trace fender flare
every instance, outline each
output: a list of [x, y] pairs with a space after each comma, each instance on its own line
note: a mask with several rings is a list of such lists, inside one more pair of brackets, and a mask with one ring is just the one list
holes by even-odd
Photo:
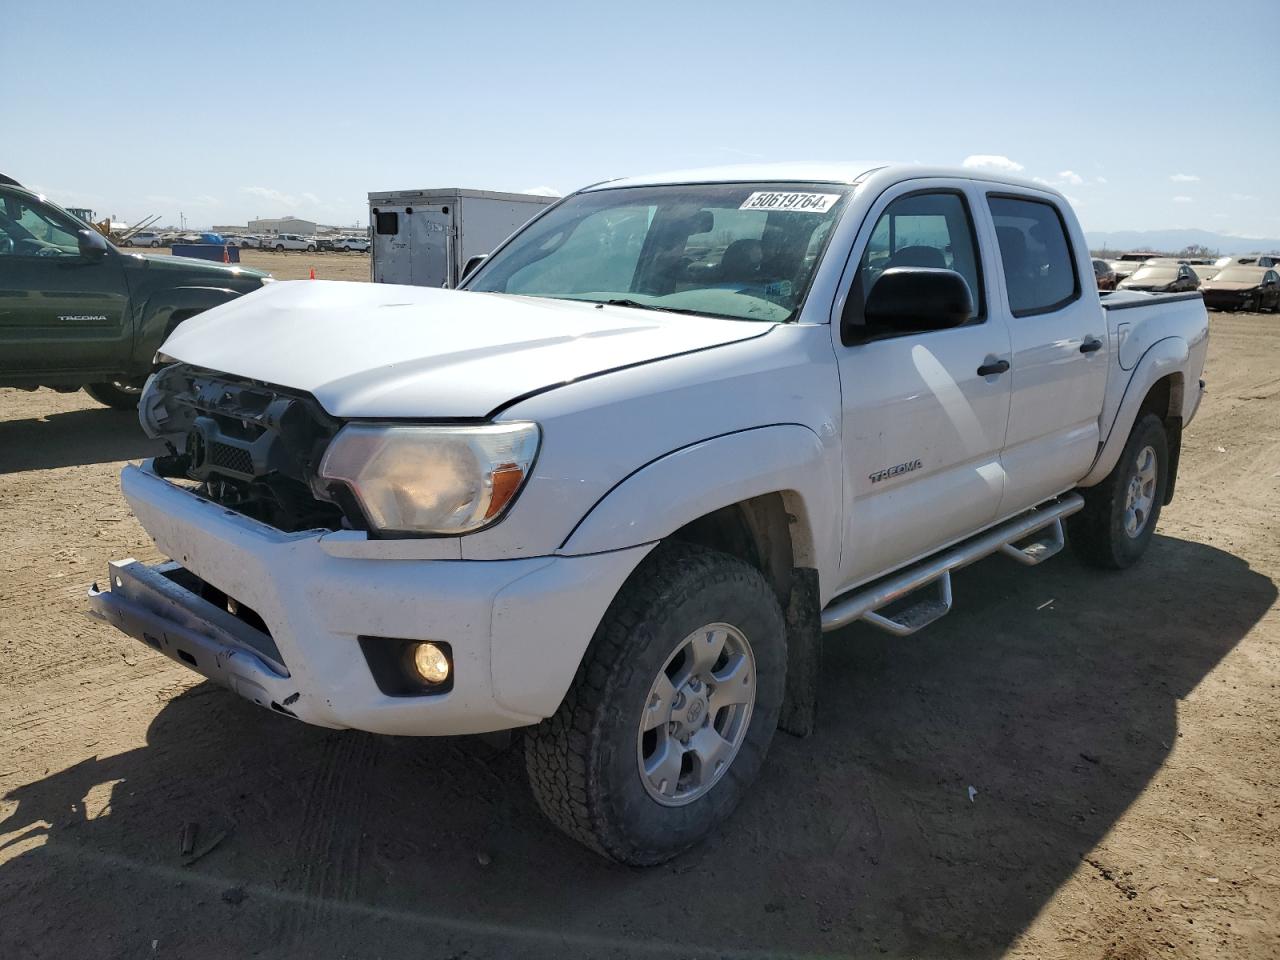
[[810, 519], [842, 516], [839, 474], [831, 477], [830, 455], [818, 434], [805, 425], [790, 423], [751, 428], [698, 441], [654, 459], [631, 473], [593, 504], [564, 541], [557, 553], [575, 555], [605, 552], [661, 540], [693, 520], [724, 507], [770, 493], [782, 493], [791, 518], [796, 565], [831, 571], [838, 556], [839, 524], [813, 523]]
[[1156, 382], [1172, 374], [1184, 375], [1191, 351], [1186, 340], [1180, 337], [1170, 337], [1158, 341], [1150, 346], [1133, 369], [1106, 437], [1090, 470], [1078, 485], [1082, 487], [1092, 486], [1102, 481], [1114, 468], [1125, 446], [1142, 404], [1151, 388]]

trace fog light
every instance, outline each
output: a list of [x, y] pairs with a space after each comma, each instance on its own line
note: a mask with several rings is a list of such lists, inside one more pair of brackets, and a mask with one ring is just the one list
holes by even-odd
[[417, 672], [426, 683], [433, 685], [439, 685], [448, 679], [450, 671], [450, 665], [446, 653], [436, 644], [429, 642], [416, 644], [413, 653], [413, 663]]

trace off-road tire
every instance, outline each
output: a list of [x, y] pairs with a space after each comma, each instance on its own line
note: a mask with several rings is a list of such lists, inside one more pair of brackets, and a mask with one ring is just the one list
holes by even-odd
[[[1078, 556], [1089, 565], [1106, 569], [1124, 569], [1135, 563], [1146, 550], [1158, 522], [1168, 481], [1169, 450], [1167, 434], [1163, 423], [1157, 415], [1147, 412], [1135, 423], [1117, 464], [1104, 480], [1095, 486], [1080, 490], [1086, 503], [1082, 510], [1067, 519], [1066, 525], [1070, 544]], [[1126, 495], [1129, 483], [1136, 473], [1138, 456], [1148, 445], [1155, 451], [1157, 470], [1153, 506], [1138, 536], [1132, 538], [1125, 530]]]
[[85, 392], [96, 401], [114, 409], [136, 411], [140, 401], [140, 393], [137, 388], [131, 389], [126, 385], [115, 382], [103, 382], [84, 386]]
[[[657, 547], [632, 575], [607, 610], [559, 710], [525, 735], [526, 765], [534, 797], [546, 816], [569, 836], [610, 859], [632, 866], [662, 863], [700, 841], [729, 816], [759, 772], [775, 731], [785, 686], [786, 656], [785, 622], [775, 594], [759, 571], [733, 556], [699, 546], [671, 542]], [[674, 649], [692, 632], [713, 621], [732, 624], [748, 638], [755, 661], [756, 685], [755, 701], [744, 738], [728, 768], [705, 794], [680, 807], [657, 803], [643, 785], [637, 759], [637, 733], [651, 685]]]

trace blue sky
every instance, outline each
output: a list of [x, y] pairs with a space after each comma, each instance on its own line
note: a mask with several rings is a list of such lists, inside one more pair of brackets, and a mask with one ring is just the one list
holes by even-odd
[[1096, 230], [1196, 227], [1247, 236], [1280, 236], [1280, 6], [1273, 0], [1229, 4], [1053, 2], [738, 2], [546, 3], [214, 0], [205, 3], [0, 0], [5, 73], [12, 84], [0, 98], [0, 170], [62, 202], [131, 220], [150, 213], [200, 226], [289, 213], [334, 224], [364, 223], [369, 190], [443, 186], [567, 192], [592, 181], [647, 171], [763, 159], [884, 159], [954, 164], [985, 155], [1060, 186], [1074, 200], [1085, 228]]

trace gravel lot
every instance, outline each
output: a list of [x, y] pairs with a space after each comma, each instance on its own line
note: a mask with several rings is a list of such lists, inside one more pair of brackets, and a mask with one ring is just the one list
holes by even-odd
[[[500, 750], [474, 740], [398, 739], [312, 729], [257, 708], [84, 616], [86, 588], [115, 557], [157, 558], [117, 491], [121, 463], [153, 453], [133, 419], [78, 395], [0, 390], [0, 742], [0, 958], [456, 957], [652, 957], [827, 956], [1093, 958], [1280, 957], [1280, 614], [1280, 316], [1213, 314], [1207, 403], [1187, 434], [1178, 493], [1143, 565], [1119, 575], [1089, 571], [1065, 554], [1033, 572], [993, 557], [956, 577], [957, 611], [924, 634], [902, 641], [857, 626], [829, 638], [820, 732], [805, 741], [779, 735], [760, 782], [731, 822], [704, 846], [666, 867], [643, 871], [612, 867], [564, 839], [540, 818], [524, 783], [518, 745]], [[249, 253], [244, 262], [287, 276], [368, 276], [365, 256]], [[184, 824], [195, 824], [198, 861], [187, 866], [179, 851]]]

